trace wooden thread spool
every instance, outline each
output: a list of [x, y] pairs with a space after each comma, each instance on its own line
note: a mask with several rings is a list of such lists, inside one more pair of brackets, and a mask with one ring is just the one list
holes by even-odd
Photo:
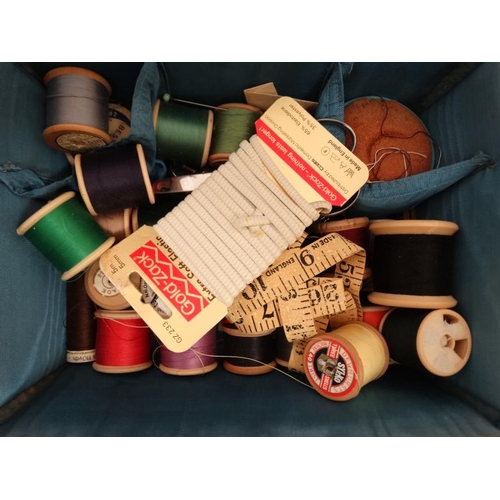
[[145, 205], [132, 209], [131, 222], [132, 231], [135, 231], [144, 225], [148, 225], [152, 226], [157, 223], [157, 221], [163, 217], [181, 202], [189, 193], [187, 191], [182, 193], [172, 193], [156, 194], [156, 201], [154, 205]]
[[451, 293], [453, 245], [453, 236], [458, 229], [458, 225], [452, 222], [436, 220], [393, 220], [372, 223], [369, 228], [374, 237], [373, 242], [373, 292], [368, 295], [368, 299], [371, 303], [393, 307], [403, 307], [429, 309], [449, 308], [455, 306], [457, 302]]
[[49, 71], [44, 78], [44, 84], [47, 90], [47, 126], [43, 132], [43, 137], [46, 143], [51, 147], [58, 150], [70, 152], [85, 152], [104, 147], [112, 141], [109, 134], [108, 101], [112, 90], [108, 81], [97, 73], [83, 68], [73, 67], [60, 67]]
[[246, 375], [259, 375], [271, 372], [276, 367], [275, 352], [275, 342], [274, 329], [269, 330], [250, 335], [244, 333], [236, 328], [226, 324], [222, 324], [221, 327], [226, 348], [226, 357], [223, 363], [223, 367], [228, 371], [235, 374]]
[[109, 311], [99, 310], [94, 313], [97, 320], [96, 341], [96, 356], [93, 365], [94, 370], [105, 373], [117, 374], [135, 372], [144, 370], [152, 366], [151, 351], [151, 331], [139, 315], [133, 311]]
[[95, 261], [85, 274], [85, 289], [88, 296], [95, 305], [105, 310], [124, 310], [131, 307], [128, 302], [100, 269], [99, 261]]
[[369, 243], [370, 233], [368, 228], [370, 223], [369, 217], [357, 217], [348, 219], [317, 222], [313, 223], [309, 229], [309, 234], [321, 237], [332, 233], [336, 233], [366, 250], [366, 263], [364, 273], [364, 280], [372, 275], [371, 267], [371, 261], [369, 249]]
[[129, 136], [131, 129], [131, 114], [130, 110], [118, 104], [110, 103], [109, 106], [108, 113], [109, 133], [112, 143]]
[[155, 197], [143, 149], [140, 144], [129, 144], [124, 147], [120, 147], [88, 153], [84, 155], [79, 154], [75, 155], [75, 172], [77, 179], [80, 193], [88, 210], [93, 216], [136, 207], [146, 203], [155, 204]]
[[387, 313], [392, 308], [385, 306], [362, 306], [362, 321], [371, 325], [375, 328], [380, 331], [380, 325], [382, 320]]
[[110, 235], [115, 237], [115, 241], [118, 242], [129, 236], [132, 232], [132, 208], [127, 208], [125, 209], [107, 213], [105, 214], [97, 214], [94, 218], [103, 229]]
[[66, 281], [76, 276], [87, 268], [115, 243], [115, 238], [105, 232], [75, 197], [75, 192], [66, 192], [52, 200], [36, 212], [17, 228], [17, 234], [25, 236], [56, 268], [62, 272], [62, 279]]
[[394, 308], [387, 312], [381, 322], [380, 330], [388, 345], [391, 359], [394, 362], [421, 371], [426, 371], [441, 377], [448, 377], [456, 374], [465, 366], [471, 354], [472, 342], [470, 329], [464, 318], [454, 310], [446, 309], [427, 310], [406, 308]]
[[389, 362], [389, 352], [385, 340], [379, 332], [369, 324], [357, 320], [343, 325], [332, 332], [321, 334], [311, 338], [305, 347], [304, 360], [305, 375], [314, 389], [320, 394], [328, 399], [342, 401], [352, 399], [358, 395], [362, 387], [379, 378], [386, 372]]
[[292, 353], [293, 343], [288, 340], [284, 331], [283, 326], [275, 329], [276, 355], [275, 359], [277, 364], [283, 367], [288, 368], [291, 354]]
[[95, 359], [95, 339], [96, 335], [95, 306], [88, 296], [85, 289], [84, 276], [80, 276], [79, 278], [66, 283], [66, 361], [70, 363], [82, 363], [93, 362]]
[[226, 103], [218, 107], [215, 113], [213, 134], [208, 161], [209, 166], [214, 169], [228, 161], [230, 154], [237, 150], [241, 141], [249, 139], [255, 132], [255, 122], [262, 114], [262, 110], [254, 106], [242, 103]]
[[197, 168], [206, 166], [209, 153], [214, 123], [214, 114], [212, 110], [199, 106], [182, 104], [170, 101], [157, 100], [152, 112], [152, 118], [155, 131], [157, 156], [166, 161], [171, 161]]
[[159, 366], [160, 370], [167, 374], [181, 376], [185, 376], [200, 375], [208, 373], [216, 369], [219, 364], [215, 361], [217, 336], [217, 328], [216, 326], [211, 329], [187, 351], [180, 353], [173, 352], [163, 345], [161, 347], [161, 362]]

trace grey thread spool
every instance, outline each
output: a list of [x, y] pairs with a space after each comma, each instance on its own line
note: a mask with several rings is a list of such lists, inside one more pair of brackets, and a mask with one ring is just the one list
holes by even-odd
[[107, 145], [112, 141], [109, 132], [109, 99], [112, 89], [107, 80], [94, 72], [83, 68], [73, 67], [60, 67], [50, 71], [44, 76], [44, 81], [47, 91], [46, 127], [43, 132], [43, 137], [46, 143], [52, 148], [68, 152], [87, 152]]

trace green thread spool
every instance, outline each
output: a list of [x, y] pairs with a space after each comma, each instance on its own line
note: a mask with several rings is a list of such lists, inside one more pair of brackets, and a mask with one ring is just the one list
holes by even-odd
[[261, 116], [262, 112], [259, 108], [243, 103], [228, 103], [218, 106], [215, 114], [214, 129], [208, 162], [209, 166], [214, 169], [227, 161], [231, 153], [237, 151], [241, 142], [248, 139], [255, 134], [255, 122]]
[[66, 281], [74, 277], [87, 268], [115, 243], [115, 238], [107, 233], [76, 198], [74, 192], [66, 192], [49, 202], [31, 216], [17, 228], [17, 234], [26, 237], [62, 274], [62, 279]]
[[175, 161], [196, 168], [205, 166], [207, 162], [212, 136], [214, 121], [214, 114], [212, 110], [197, 106], [184, 105], [169, 101], [157, 100], [153, 110], [153, 121], [156, 139], [157, 156], [166, 161]]

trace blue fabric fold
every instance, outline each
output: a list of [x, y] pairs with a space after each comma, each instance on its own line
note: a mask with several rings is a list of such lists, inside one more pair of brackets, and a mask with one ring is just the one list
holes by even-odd
[[[130, 143], [140, 143], [143, 147], [150, 177], [153, 182], [166, 176], [167, 168], [163, 162], [156, 160], [156, 143], [155, 132], [152, 117], [152, 111], [156, 100], [168, 91], [168, 79], [166, 71], [162, 63], [146, 62], [143, 66], [137, 79], [134, 91], [131, 110], [131, 130], [128, 136], [103, 148], [103, 150], [123, 146]], [[13, 160], [0, 167], [0, 181], [10, 189], [15, 194], [23, 197], [46, 200], [52, 199], [63, 192], [68, 190], [79, 191], [74, 172], [62, 179], [54, 180], [37, 173], [48, 167], [44, 163], [44, 158], [40, 158], [41, 165], [23, 166]], [[40, 102], [40, 108], [44, 108], [45, 102]]]

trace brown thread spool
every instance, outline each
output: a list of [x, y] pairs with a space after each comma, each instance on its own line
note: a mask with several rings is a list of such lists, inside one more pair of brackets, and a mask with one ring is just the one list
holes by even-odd
[[151, 331], [139, 315], [133, 311], [113, 311], [97, 310], [95, 316], [97, 321], [96, 338], [96, 355], [93, 369], [103, 373], [118, 374], [135, 372], [147, 369], [153, 364], [151, 357]]
[[224, 334], [224, 339], [226, 347], [226, 358], [224, 359], [223, 366], [226, 370], [232, 373], [242, 375], [259, 375], [271, 372], [276, 367], [275, 352], [275, 344], [274, 329], [269, 330], [257, 333], [250, 336], [223, 322], [221, 329]]
[[379, 378], [386, 372], [389, 362], [389, 351], [385, 340], [377, 330], [369, 324], [358, 321], [354, 321], [345, 324], [331, 332], [318, 335], [310, 339], [305, 348], [304, 359], [305, 374], [312, 386], [320, 395], [332, 400], [343, 401], [351, 399], [358, 395], [362, 387]]
[[85, 152], [108, 145], [112, 141], [109, 133], [108, 100], [112, 90], [108, 81], [100, 75], [93, 71], [77, 67], [60, 67], [49, 71], [45, 76], [43, 81], [47, 89], [47, 126], [43, 132], [43, 137], [46, 143], [51, 147], [58, 150], [70, 152]]
[[426, 371], [441, 377], [448, 377], [456, 374], [464, 367], [470, 357], [472, 346], [472, 341], [470, 329], [465, 319], [454, 310], [446, 309], [427, 310], [406, 308], [395, 308], [388, 311], [381, 321], [380, 330], [388, 345], [391, 358], [393, 362], [421, 371]]
[[110, 235], [115, 237], [115, 241], [118, 242], [129, 236], [132, 232], [132, 208], [126, 208], [126, 209], [104, 214], [98, 214], [93, 217], [103, 229]]
[[94, 316], [95, 310], [95, 306], [88, 296], [85, 289], [84, 276], [66, 282], [66, 320], [65, 324], [66, 330], [66, 360], [70, 363], [80, 363], [93, 362], [95, 359], [95, 350], [96, 322]]
[[100, 269], [99, 261], [95, 261], [85, 274], [85, 280], [84, 278], [86, 292], [94, 304], [105, 310], [124, 310], [131, 307], [128, 302]]

